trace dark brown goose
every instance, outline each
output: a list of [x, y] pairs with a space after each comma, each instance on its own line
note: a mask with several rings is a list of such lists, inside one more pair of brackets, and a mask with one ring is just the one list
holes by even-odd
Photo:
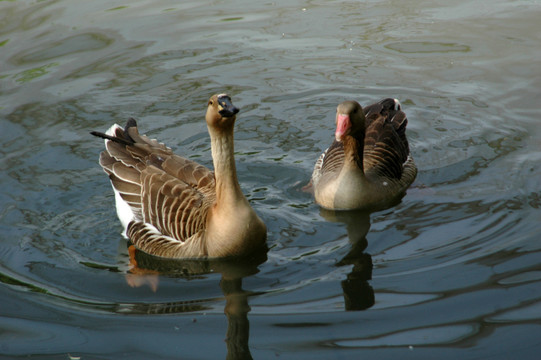
[[234, 143], [233, 128], [238, 111], [227, 94], [213, 95], [208, 102], [206, 121], [211, 140], [211, 148], [214, 167], [214, 172], [201, 165], [173, 153], [170, 148], [155, 140], [139, 134], [136, 121], [131, 118], [124, 129], [115, 124], [106, 133], [92, 132], [92, 134], [104, 138], [106, 150], [100, 154], [100, 164], [109, 176], [115, 195], [118, 216], [125, 229], [125, 234], [138, 249], [152, 255], [170, 258], [213, 258], [245, 255], [265, 247], [266, 227], [251, 207], [241, 190], [237, 178], [234, 156]]
[[336, 123], [335, 140], [327, 150], [320, 156], [315, 165], [311, 181], [316, 203], [325, 208], [337, 210], [364, 209], [382, 209], [393, 205], [403, 197], [406, 190], [416, 177], [417, 169], [409, 150], [406, 134], [407, 119], [405, 113], [401, 111], [401, 106], [397, 99], [384, 99], [378, 103], [368, 106], [363, 109], [356, 101], [346, 101], [338, 105], [336, 115]]

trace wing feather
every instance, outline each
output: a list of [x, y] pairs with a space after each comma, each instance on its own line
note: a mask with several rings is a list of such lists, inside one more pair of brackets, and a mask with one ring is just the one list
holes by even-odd
[[216, 200], [214, 172], [199, 164], [174, 154], [171, 149], [158, 141], [139, 134], [135, 120], [130, 119], [124, 129], [117, 125], [112, 126], [106, 134], [94, 132], [92, 133], [105, 139], [105, 150], [100, 155], [100, 164], [111, 179], [111, 184], [122, 200], [128, 204], [133, 214], [132, 221], [126, 224], [126, 234], [138, 248], [151, 254], [183, 257], [193, 257], [204, 256], [206, 252], [203, 240], [208, 210]]
[[371, 171], [378, 175], [396, 179], [400, 179], [403, 171], [404, 165], [408, 159], [409, 153], [409, 148], [405, 132], [407, 124], [407, 118], [404, 112], [401, 111], [399, 103], [393, 99], [384, 99], [378, 103], [368, 106], [364, 109], [367, 122], [363, 154], [363, 166], [366, 174], [369, 175]]
[[143, 220], [153, 225], [163, 234], [184, 241], [192, 236], [201, 230], [204, 223], [197, 220], [201, 218], [206, 219], [206, 215], [210, 206], [214, 201], [214, 197], [208, 197], [206, 194], [157, 168], [150, 166], [145, 169], [142, 173], [142, 197], [145, 201], [143, 203]]

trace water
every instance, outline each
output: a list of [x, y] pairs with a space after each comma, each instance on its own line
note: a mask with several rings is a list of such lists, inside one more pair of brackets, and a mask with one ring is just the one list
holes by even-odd
[[[278, 358], [287, 359], [413, 358], [476, 359], [536, 358], [541, 348], [541, 247], [538, 224], [541, 219], [539, 98], [541, 86], [539, 20], [541, 5], [536, 1], [366, 1], [191, 2], [143, 1], [113, 4], [105, 1], [59, 1], [0, 1], [0, 235], [0, 358], [81, 359], [155, 359]], [[236, 156], [241, 187], [269, 228], [267, 258], [251, 263], [197, 262], [155, 262], [143, 256], [136, 259], [145, 272], [131, 270], [128, 252], [113, 206], [112, 190], [96, 161], [103, 143], [89, 135], [90, 130], [103, 130], [132, 116], [138, 117], [141, 131], [173, 147], [175, 151], [210, 166], [210, 146], [203, 118], [207, 97], [216, 92], [228, 92], [241, 109], [236, 128]], [[334, 109], [341, 100], [353, 98], [367, 104], [389, 96], [400, 98], [409, 119], [407, 134], [420, 174], [401, 204], [383, 212], [334, 214], [320, 210], [301, 188], [308, 182], [315, 159], [332, 140]]]

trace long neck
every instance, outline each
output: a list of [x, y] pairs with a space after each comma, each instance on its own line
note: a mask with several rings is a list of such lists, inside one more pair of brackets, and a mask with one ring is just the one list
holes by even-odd
[[216, 183], [216, 194], [218, 206], [223, 205], [233, 204], [239, 201], [246, 201], [243, 195], [238, 182], [234, 157], [234, 144], [233, 127], [225, 129], [209, 129], [211, 140], [211, 147]]
[[355, 137], [349, 135], [344, 137], [342, 141], [344, 145], [344, 166], [349, 169], [354, 168], [358, 168], [364, 174], [363, 161], [364, 137], [364, 133]]

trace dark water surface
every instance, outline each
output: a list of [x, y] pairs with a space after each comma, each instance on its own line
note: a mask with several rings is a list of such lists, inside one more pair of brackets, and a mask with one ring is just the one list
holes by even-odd
[[[286, 1], [264, 2], [242, 1], [133, 1], [121, 4], [104, 1], [19, 1], [0, 2], [0, 358], [52, 359], [208, 359], [231, 358], [280, 359], [427, 358], [452, 359], [537, 359], [541, 350], [541, 135], [539, 103], [541, 92], [541, 4], [537, 1]], [[151, 270], [143, 273], [131, 270], [128, 252], [115, 211], [112, 189], [97, 162], [103, 143], [89, 135], [89, 130], [106, 130], [114, 121], [123, 124], [131, 115], [139, 119], [140, 130], [205, 165], [211, 165], [210, 146], [203, 115], [209, 95], [227, 91], [241, 109], [236, 128], [236, 156], [241, 187], [269, 228], [267, 259], [260, 264], [233, 262], [154, 262], [143, 256], [137, 261]], [[341, 100], [354, 98], [364, 105], [388, 96], [400, 99], [409, 119], [408, 138], [419, 169], [418, 178], [399, 206], [374, 214], [323, 212], [301, 188], [308, 182], [316, 157], [332, 141], [334, 109]]]

